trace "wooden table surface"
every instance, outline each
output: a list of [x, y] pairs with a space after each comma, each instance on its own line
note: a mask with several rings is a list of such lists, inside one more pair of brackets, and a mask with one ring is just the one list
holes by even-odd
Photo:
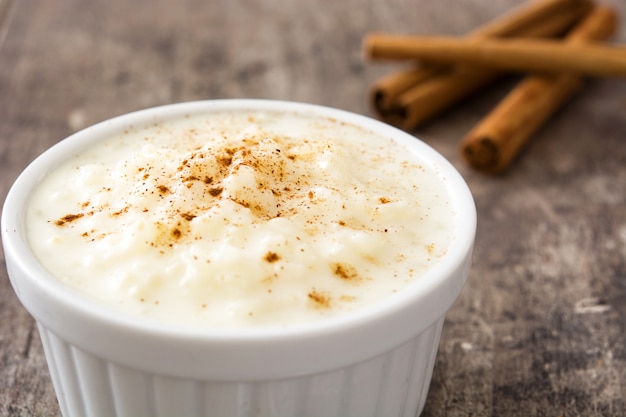
[[[468, 283], [447, 317], [424, 416], [626, 416], [626, 79], [591, 79], [580, 93], [537, 133], [518, 161], [505, 174], [495, 177], [474, 172], [459, 156], [458, 143], [462, 136], [503, 97], [516, 80], [513, 76], [413, 132], [441, 152], [461, 171], [475, 196], [479, 218], [474, 267]], [[43, 150], [78, 129], [125, 112], [168, 103], [200, 99], [256, 97], [310, 102], [375, 116], [366, 99], [373, 80], [398, 68], [397, 64], [365, 63], [361, 56], [361, 40], [370, 31], [451, 35], [461, 35], [520, 3], [516, 0], [324, 0], [309, 2], [291, 0], [171, 1], [0, 0], [0, 202], [21, 170]], [[0, 416], [55, 416], [60, 415], [35, 325], [13, 293], [4, 266], [0, 271]], [[603, 0], [617, 8], [623, 23], [626, 10], [625, 0]], [[614, 40], [626, 43], [626, 33], [621, 26]]]

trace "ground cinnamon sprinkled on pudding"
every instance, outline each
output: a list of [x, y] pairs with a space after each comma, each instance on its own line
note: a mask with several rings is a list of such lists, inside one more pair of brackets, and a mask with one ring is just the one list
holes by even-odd
[[336, 263], [331, 266], [334, 274], [341, 279], [347, 281], [357, 282], [362, 279], [359, 275], [357, 270], [354, 266], [347, 264], [343, 263]]
[[67, 223], [72, 222], [84, 216], [83, 212], [78, 214], [67, 214], [62, 217], [54, 223], [58, 226], [62, 226], [66, 224]]
[[276, 261], [280, 260], [280, 256], [277, 253], [273, 252], [268, 252], [265, 256], [264, 258], [267, 262], [272, 263], [276, 262]]
[[182, 216], [185, 220], [189, 221], [193, 220], [196, 216], [196, 215], [189, 213], [181, 213], [181, 218]]
[[27, 226], [30, 244], [41, 262], [63, 282], [120, 311], [180, 325], [229, 327], [286, 325], [336, 316], [376, 303], [401, 291], [442, 257], [451, 238], [455, 214], [448, 201], [445, 184], [406, 147], [347, 123], [299, 114], [239, 111], [203, 114], [127, 129], [64, 164], [43, 181], [27, 208]]
[[310, 300], [312, 300], [316, 308], [331, 308], [331, 300], [329, 295], [320, 292], [316, 290], [311, 290], [307, 295]]
[[211, 196], [216, 197], [220, 195], [222, 193], [223, 189], [224, 188], [218, 187], [214, 187], [216, 188], [210, 188], [208, 191], [208, 192]]

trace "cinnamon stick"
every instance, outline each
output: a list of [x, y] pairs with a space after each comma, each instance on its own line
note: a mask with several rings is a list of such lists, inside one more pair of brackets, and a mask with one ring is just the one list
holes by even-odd
[[382, 35], [372, 35], [366, 39], [366, 54], [372, 58], [403, 59], [425, 59], [429, 61], [448, 63], [461, 63], [501, 70], [524, 72], [562, 73], [567, 72], [583, 75], [626, 77], [626, 47], [587, 43], [582, 44], [572, 43], [565, 45], [557, 40], [505, 39], [484, 39], [480, 43], [470, 40], [447, 37], [429, 37]]
[[375, 82], [371, 89], [370, 98], [373, 108], [377, 111], [380, 116], [384, 118], [392, 112], [393, 103], [397, 98], [401, 94], [413, 86], [425, 81], [430, 78], [446, 70], [446, 66], [436, 65], [418, 68], [413, 68], [388, 75]]
[[[502, 74], [497, 71], [461, 65], [455, 65], [450, 72], [441, 73], [425, 82], [415, 85], [397, 96], [382, 120], [406, 130], [410, 130], [425, 122], [443, 111], [498, 79]], [[591, 10], [591, 3], [583, 7], [570, 7], [559, 14], [550, 18], [544, 18], [534, 26], [527, 27], [522, 36], [535, 37], [540, 37], [560, 35], [564, 33], [585, 14]], [[583, 6], [583, 3], [574, 3]]]
[[[548, 76], [529, 76], [522, 80], [493, 111], [474, 128], [460, 143], [463, 156], [474, 167], [479, 170], [492, 173], [501, 172], [507, 168], [535, 131], [583, 85], [583, 78], [570, 74]], [[584, 21], [576, 27], [566, 39], [567, 45], [577, 45], [609, 38], [614, 32], [617, 25], [616, 13], [610, 7], [596, 7]]]
[[[471, 32], [467, 36], [473, 39], [479, 39], [487, 37], [512, 36], [553, 36], [558, 35], [590, 9], [592, 4], [592, 0], [536, 0], [525, 3]], [[379, 80], [373, 85], [370, 95], [373, 107], [383, 118], [390, 113], [392, 104], [398, 96], [412, 87], [448, 69], [447, 65], [429, 65], [416, 68], [412, 68], [389, 75]]]

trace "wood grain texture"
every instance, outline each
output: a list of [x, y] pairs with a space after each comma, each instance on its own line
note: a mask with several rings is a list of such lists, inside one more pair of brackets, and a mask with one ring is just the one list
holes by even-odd
[[[469, 282], [447, 318], [424, 416], [626, 416], [626, 80], [593, 80], [537, 134], [513, 167], [499, 178], [477, 173], [463, 163], [457, 147], [462, 136], [504, 96], [516, 80], [506, 80], [413, 133], [443, 153], [462, 172], [476, 198], [479, 220], [474, 266]], [[39, 153], [77, 129], [126, 112], [161, 104], [198, 99], [252, 97], [294, 100], [332, 106], [372, 116], [366, 94], [374, 80], [400, 67], [394, 64], [365, 64], [361, 58], [361, 40], [366, 33], [376, 31], [404, 34], [461, 35], [520, 3], [516, 0], [398, 0], [292, 1], [272, 0], [246, 1], [154, 0], [86, 2], [82, 0], [19, 0], [10, 21], [2, 21], [7, 34], [0, 48], [0, 202], [18, 173]], [[60, 416], [35, 326], [14, 295], [3, 265], [0, 269], [0, 416]], [[622, 19], [626, 16], [626, 4], [621, 0], [605, 0], [616, 7]], [[615, 39], [626, 42], [623, 26]]]

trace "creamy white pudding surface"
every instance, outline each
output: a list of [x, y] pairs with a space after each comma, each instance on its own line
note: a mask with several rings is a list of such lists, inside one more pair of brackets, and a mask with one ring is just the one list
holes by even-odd
[[179, 325], [214, 327], [282, 326], [338, 315], [371, 305], [400, 291], [441, 259], [453, 237], [455, 216], [443, 179], [408, 148], [355, 126], [315, 116], [267, 111], [221, 111], [129, 128], [68, 160], [44, 179], [29, 202], [26, 223], [29, 242], [40, 262], [62, 282], [119, 311]]

